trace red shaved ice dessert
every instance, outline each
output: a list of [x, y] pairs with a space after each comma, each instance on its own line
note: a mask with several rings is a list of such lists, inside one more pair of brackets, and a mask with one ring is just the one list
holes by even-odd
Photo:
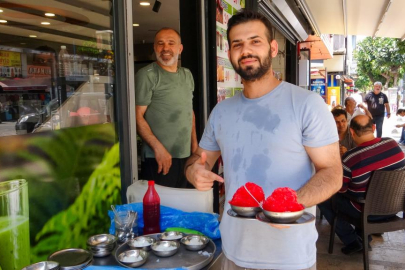
[[293, 212], [300, 211], [304, 209], [303, 205], [298, 203], [297, 198], [296, 192], [292, 189], [287, 187], [281, 187], [283, 188], [278, 188], [274, 190], [272, 194], [266, 199], [263, 205], [263, 209], [267, 211], [276, 212]]
[[265, 197], [264, 193], [262, 188], [256, 184], [249, 182], [245, 184], [246, 187], [249, 191], [254, 197], [254, 198], [247, 192], [244, 186], [242, 186], [237, 190], [233, 196], [232, 200], [228, 202], [232, 205], [242, 207], [259, 207], [259, 205], [254, 199], [255, 197], [258, 202], [262, 203], [264, 201]]

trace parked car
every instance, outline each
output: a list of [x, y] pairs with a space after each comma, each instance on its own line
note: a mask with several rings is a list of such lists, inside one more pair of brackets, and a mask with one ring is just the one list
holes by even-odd
[[59, 105], [58, 99], [53, 99], [45, 106], [40, 110], [36, 108], [33, 108], [30, 106], [21, 105], [20, 108], [21, 108], [20, 117], [16, 123], [15, 127], [17, 135], [21, 134], [32, 133], [34, 129], [38, 127], [51, 115], [51, 111], [56, 109]]

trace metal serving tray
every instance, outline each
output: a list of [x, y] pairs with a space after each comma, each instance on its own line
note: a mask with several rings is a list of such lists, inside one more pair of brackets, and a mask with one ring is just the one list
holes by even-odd
[[[170, 257], [160, 257], [156, 256], [153, 252], [149, 252], [149, 256], [145, 264], [141, 265], [140, 268], [146, 269], [177, 268], [181, 268], [193, 270], [198, 270], [203, 268], [209, 264], [212, 260], [214, 256], [216, 249], [215, 243], [211, 239], [206, 247], [200, 251], [189, 251], [181, 244], [179, 251], [174, 255]], [[119, 262], [117, 258], [119, 254], [125, 251], [130, 249], [129, 245], [126, 242], [117, 248], [114, 255], [117, 262], [121, 266], [129, 268], [128, 266]], [[159, 242], [158, 234], [152, 234], [147, 236], [155, 238]]]

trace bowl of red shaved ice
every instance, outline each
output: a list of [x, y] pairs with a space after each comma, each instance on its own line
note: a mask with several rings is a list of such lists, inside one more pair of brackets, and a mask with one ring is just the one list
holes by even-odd
[[235, 192], [231, 201], [229, 201], [232, 210], [237, 214], [244, 217], [254, 217], [257, 213], [261, 211], [261, 205], [265, 199], [265, 195], [262, 188], [258, 185], [251, 182], [249, 182], [242, 186]]
[[263, 206], [263, 214], [269, 219], [273, 222], [278, 223], [291, 223], [297, 220], [303, 215], [305, 207], [297, 201], [297, 196], [296, 191], [288, 187], [282, 187], [274, 190], [272, 194], [264, 201]]

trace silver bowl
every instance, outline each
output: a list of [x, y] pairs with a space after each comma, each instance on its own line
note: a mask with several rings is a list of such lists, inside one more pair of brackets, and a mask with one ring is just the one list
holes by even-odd
[[125, 266], [133, 267], [137, 267], [143, 264], [147, 261], [148, 256], [148, 252], [147, 252], [143, 250], [128, 250], [118, 255], [117, 259], [118, 259], [120, 263], [127, 265]]
[[263, 210], [259, 207], [244, 207], [236, 206], [231, 204], [231, 209], [236, 213], [241, 216], [248, 217], [252, 217], [257, 216], [255, 215]]
[[157, 241], [156, 243], [152, 244], [151, 248], [153, 253], [158, 256], [163, 257], [169, 257], [173, 255], [179, 250], [180, 246], [179, 242], [177, 241]]
[[87, 240], [87, 244], [88, 248], [92, 253], [95, 257], [104, 257], [110, 254], [114, 249], [118, 238], [113, 235], [109, 234], [100, 234], [91, 237]]
[[273, 222], [276, 223], [292, 223], [299, 219], [303, 214], [304, 213], [304, 209], [299, 211], [291, 212], [274, 212], [268, 211], [263, 209], [263, 214]]
[[181, 232], [173, 231], [170, 231], [162, 233], [159, 235], [159, 239], [163, 241], [177, 241], [184, 237], [184, 234]]
[[101, 247], [112, 245], [113, 245], [116, 243], [117, 239], [117, 237], [113, 235], [109, 234], [98, 234], [100, 235], [95, 235], [90, 237], [87, 241], [87, 244], [88, 246]]
[[146, 236], [141, 236], [130, 240], [127, 242], [128, 246], [132, 249], [141, 249], [146, 251], [150, 251], [151, 249], [151, 245], [155, 243], [156, 241], [154, 238]]
[[209, 238], [205, 236], [197, 235], [190, 235], [183, 237], [180, 241], [185, 247], [185, 248], [192, 251], [196, 251], [201, 250], [204, 248], [205, 248], [209, 241]]
[[22, 268], [22, 270], [59, 270], [60, 268], [60, 266], [58, 262], [52, 261], [42, 261]]

